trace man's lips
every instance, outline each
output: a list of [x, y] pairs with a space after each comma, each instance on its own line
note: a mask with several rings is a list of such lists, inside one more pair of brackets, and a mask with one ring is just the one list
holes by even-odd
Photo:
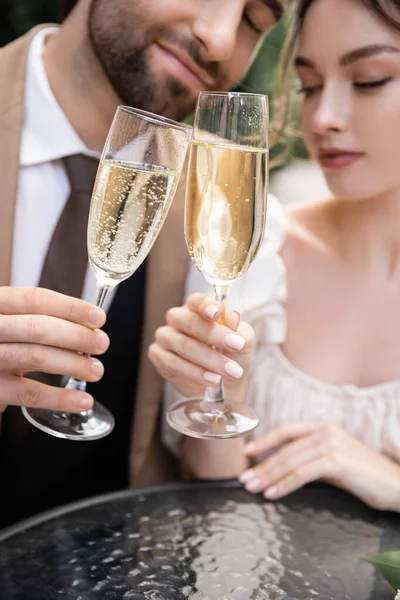
[[322, 167], [329, 168], [340, 168], [348, 166], [352, 164], [364, 156], [363, 153], [357, 152], [336, 148], [328, 148], [326, 149], [320, 149], [318, 156], [319, 162]]
[[214, 80], [209, 74], [195, 63], [188, 54], [176, 47], [162, 42], [156, 42], [155, 45], [165, 60], [175, 76], [182, 80], [191, 87], [193, 87], [197, 90], [209, 89], [213, 86]]

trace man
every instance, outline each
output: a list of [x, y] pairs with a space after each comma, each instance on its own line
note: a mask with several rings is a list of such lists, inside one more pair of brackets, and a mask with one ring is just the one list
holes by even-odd
[[[86, 302], [72, 298], [73, 276], [70, 288], [62, 288], [67, 279], [63, 274], [60, 288], [48, 283], [61, 269], [78, 270], [67, 249], [83, 241], [77, 231], [84, 218], [75, 218], [64, 231], [65, 251], [58, 249], [60, 260], [51, 266], [50, 250], [75, 192], [74, 158], [98, 158], [118, 104], [124, 103], [182, 121], [193, 109], [197, 94], [202, 89], [232, 89], [244, 76], [266, 31], [278, 20], [283, 8], [278, 0], [103, 0], [74, 0], [64, 3], [65, 12], [72, 11], [59, 30], [52, 27], [35, 29], [0, 52], [0, 310], [0, 408], [4, 412], [0, 440], [0, 475], [2, 479], [1, 526], [60, 503], [132, 485], [147, 485], [176, 477], [174, 461], [161, 446], [159, 433], [162, 384], [146, 356], [155, 330], [163, 323], [166, 310], [180, 303], [188, 259], [183, 237], [183, 183], [177, 194], [167, 221], [147, 261], [130, 280], [121, 284], [111, 305], [105, 329], [113, 340], [104, 360], [106, 375], [99, 384], [104, 369], [98, 359], [89, 359], [80, 353], [103, 354], [109, 345], [108, 335], [98, 329], [104, 325], [106, 315]], [[77, 412], [91, 407], [92, 393], [112, 411], [117, 420], [114, 432], [105, 439], [89, 444], [70, 443], [39, 432], [21, 417], [20, 405]], [[51, 387], [47, 377], [40, 382], [23, 376], [31, 371], [72, 376], [92, 382], [87, 393]], [[82, 279], [77, 296], [93, 300], [93, 280], [89, 273]], [[42, 287], [62, 290], [62, 296]]]

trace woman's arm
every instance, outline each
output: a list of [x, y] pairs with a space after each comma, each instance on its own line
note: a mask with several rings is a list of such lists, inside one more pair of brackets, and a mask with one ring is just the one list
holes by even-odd
[[[172, 384], [175, 392], [186, 397], [203, 396], [211, 374], [224, 380], [225, 394], [228, 399], [242, 402], [245, 398], [254, 356], [254, 332], [248, 324], [240, 322], [240, 315], [234, 311], [225, 312], [223, 324], [219, 319], [218, 305], [212, 298], [198, 294], [188, 298], [184, 306], [170, 310], [167, 315], [167, 324], [156, 332], [155, 341], [149, 349], [149, 356], [160, 375]], [[227, 440], [201, 440], [185, 436], [180, 442], [180, 455], [183, 471], [186, 476], [193, 478], [235, 478], [247, 467], [249, 462], [243, 452], [244, 443], [242, 439]], [[226, 370], [226, 365], [234, 365], [236, 372], [231, 370]]]
[[182, 470], [184, 478], [194, 479], [228, 479], [237, 478], [249, 465], [249, 461], [244, 452], [244, 442], [242, 438], [229, 440], [202, 440], [189, 437], [183, 437], [180, 450]]

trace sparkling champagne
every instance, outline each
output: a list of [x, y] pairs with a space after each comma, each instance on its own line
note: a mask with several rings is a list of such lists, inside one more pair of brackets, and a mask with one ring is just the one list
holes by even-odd
[[177, 170], [147, 165], [107, 160], [100, 163], [92, 200], [88, 232], [88, 247], [90, 264], [97, 276], [108, 283], [118, 283], [131, 276], [147, 256], [162, 226], [175, 192], [179, 177]]
[[192, 142], [190, 154], [187, 190], [185, 222], [185, 233], [190, 255], [196, 266], [211, 284], [231, 283], [246, 272], [255, 257], [264, 237], [268, 186], [268, 150], [235, 145], [206, 143], [201, 142]]

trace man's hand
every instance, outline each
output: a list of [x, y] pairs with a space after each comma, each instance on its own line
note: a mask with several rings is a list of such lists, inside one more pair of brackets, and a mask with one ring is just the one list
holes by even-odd
[[53, 387], [25, 378], [24, 374], [35, 371], [53, 374], [72, 376], [90, 382], [98, 381], [103, 376], [103, 367], [100, 361], [81, 355], [84, 353], [98, 355], [105, 352], [109, 344], [108, 336], [97, 328], [104, 326], [106, 318], [104, 311], [84, 301], [40, 288], [22, 288], [0, 287], [0, 413], [9, 405], [32, 407], [71, 412], [79, 412], [89, 410], [93, 404], [91, 396], [82, 392]]

